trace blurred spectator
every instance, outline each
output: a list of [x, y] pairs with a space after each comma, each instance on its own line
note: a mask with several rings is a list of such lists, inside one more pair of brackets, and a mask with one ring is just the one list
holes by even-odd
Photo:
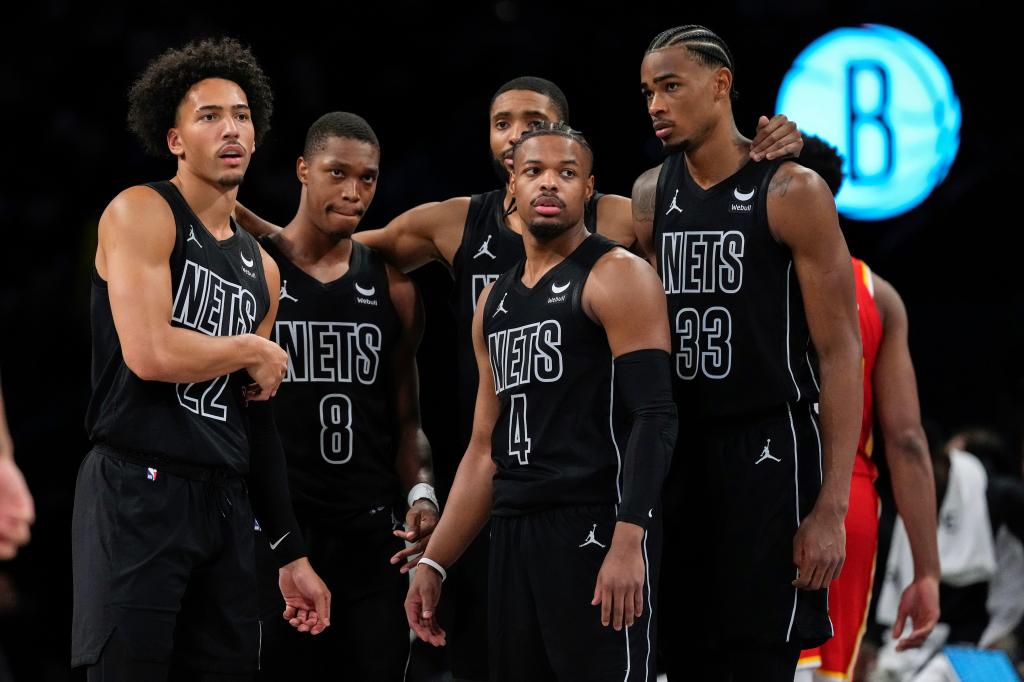
[[[1019, 661], [1019, 649], [1014, 631], [1024, 616], [1024, 483], [1020, 479], [995, 473], [1010, 460], [1005, 442], [992, 430], [974, 428], [954, 434], [945, 448], [932, 448], [937, 495], [940, 500], [938, 539], [941, 569], [940, 603], [943, 623], [921, 652], [896, 655], [889, 643], [880, 655], [875, 680], [921, 680], [945, 665], [946, 675], [955, 675], [946, 662], [929, 662], [945, 644], [966, 644], [982, 648], [995, 648], [1005, 651], [1015, 663]], [[895, 614], [896, 600], [908, 578], [910, 556], [905, 531], [897, 519], [876, 618], [881, 623], [890, 625]], [[977, 457], [973, 448], [984, 454]]]

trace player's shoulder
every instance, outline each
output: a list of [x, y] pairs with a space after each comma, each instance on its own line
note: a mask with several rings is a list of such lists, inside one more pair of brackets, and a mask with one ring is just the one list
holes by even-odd
[[174, 216], [171, 207], [159, 193], [149, 186], [137, 185], [124, 190], [117, 195], [109, 202], [99, 220], [99, 239], [103, 242], [112, 239], [120, 240], [125, 239], [164, 242], [168, 240], [173, 243], [175, 228]]
[[645, 286], [654, 283], [660, 283], [657, 274], [647, 261], [622, 247], [617, 246], [612, 248], [598, 258], [592, 269], [590, 279], [603, 286], [613, 287], [617, 290], [625, 290], [632, 286]]
[[778, 164], [776, 171], [772, 174], [768, 187], [768, 194], [769, 200], [776, 199], [798, 198], [824, 193], [831, 197], [831, 191], [820, 175], [792, 159], [787, 159]]
[[164, 211], [167, 217], [173, 215], [170, 206], [164, 198], [152, 187], [145, 185], [135, 185], [120, 192], [109, 202], [104, 212], [105, 217], [117, 219], [134, 217], [141, 212], [152, 218], [153, 211]]
[[652, 193], [656, 190], [659, 177], [664, 164], [664, 162], [645, 171], [638, 176], [633, 185], [632, 196], [634, 201], [641, 195], [648, 193]]

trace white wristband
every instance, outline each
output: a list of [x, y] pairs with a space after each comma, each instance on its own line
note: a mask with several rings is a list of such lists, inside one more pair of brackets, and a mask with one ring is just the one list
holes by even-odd
[[421, 557], [418, 562], [418, 564], [424, 564], [435, 570], [441, 577], [442, 584], [446, 579], [447, 575], [445, 569], [440, 564], [433, 560], [426, 557]]
[[434, 487], [430, 484], [421, 482], [413, 486], [410, 490], [407, 497], [407, 504], [410, 508], [418, 499], [425, 499], [431, 502], [439, 512], [440, 506], [437, 499]]

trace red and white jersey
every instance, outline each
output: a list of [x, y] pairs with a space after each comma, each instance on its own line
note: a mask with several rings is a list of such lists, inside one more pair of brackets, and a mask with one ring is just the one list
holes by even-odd
[[872, 376], [883, 333], [881, 319], [874, 298], [874, 289], [871, 269], [862, 261], [852, 258], [855, 280], [859, 322], [862, 344], [863, 400], [863, 407], [861, 428], [853, 474], [869, 475], [873, 481], [877, 476], [877, 468], [871, 459], [873, 451], [873, 395]]

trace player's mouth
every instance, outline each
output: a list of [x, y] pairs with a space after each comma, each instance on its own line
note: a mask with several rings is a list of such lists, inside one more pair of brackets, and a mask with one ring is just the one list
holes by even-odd
[[674, 127], [674, 123], [664, 120], [654, 120], [653, 125], [656, 137], [663, 140], [670, 136]]
[[511, 170], [514, 164], [513, 158], [514, 154], [514, 149], [509, 149], [501, 154], [502, 161], [507, 168]]
[[532, 201], [531, 204], [534, 209], [539, 215], [548, 217], [560, 214], [565, 207], [565, 203], [556, 196], [550, 195], [541, 195]]
[[230, 166], [235, 167], [240, 165], [244, 157], [245, 152], [241, 146], [236, 144], [229, 144], [222, 148], [217, 156]]
[[364, 215], [364, 210], [355, 208], [347, 209], [339, 209], [332, 207], [328, 207], [328, 211], [337, 215], [349, 218], [360, 218]]

